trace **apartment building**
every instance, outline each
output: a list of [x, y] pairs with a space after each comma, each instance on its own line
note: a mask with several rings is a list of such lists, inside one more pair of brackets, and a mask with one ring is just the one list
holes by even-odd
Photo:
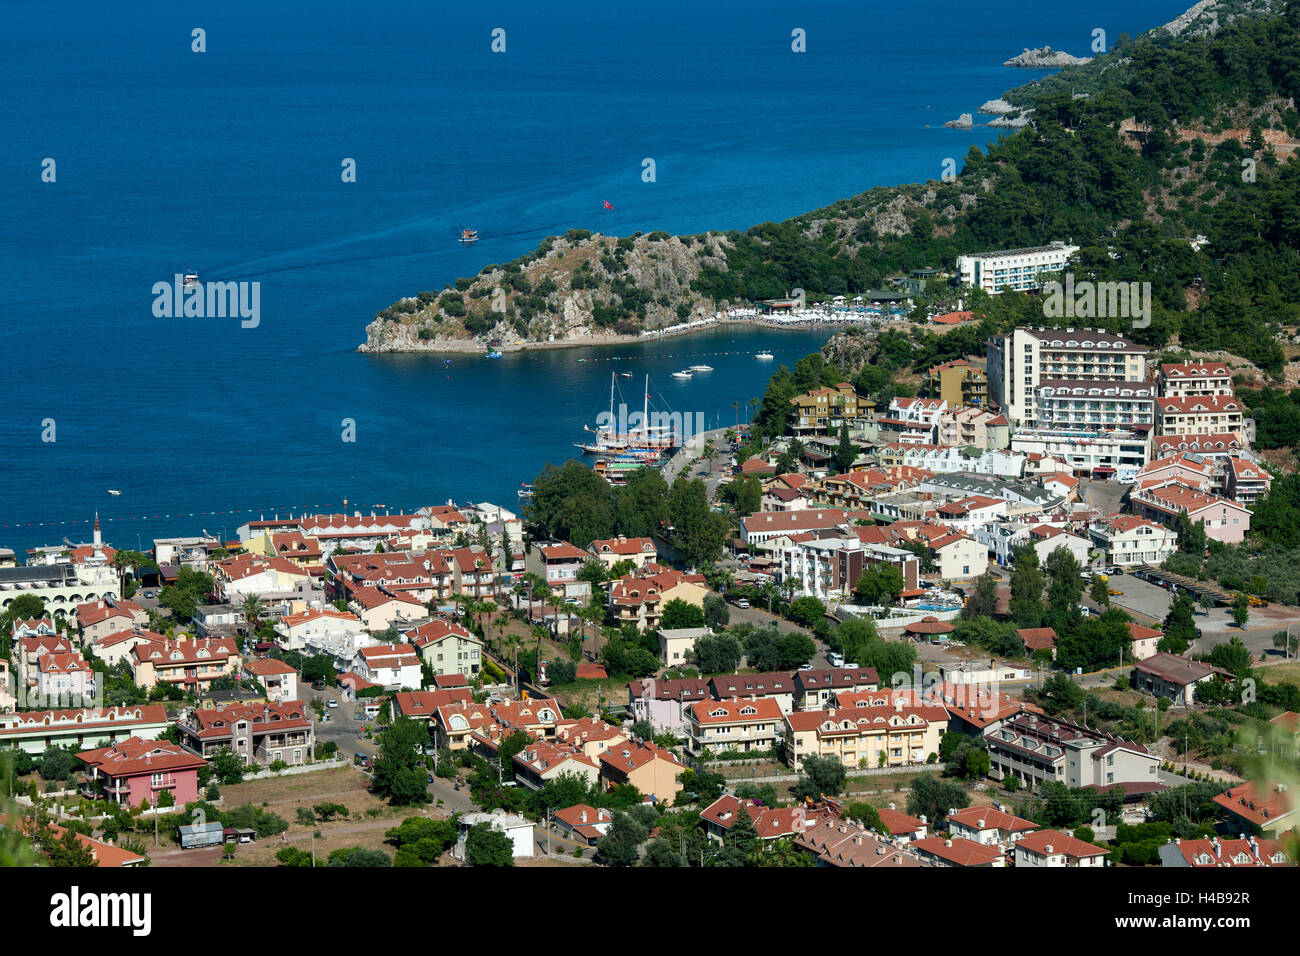
[[941, 414], [938, 421], [937, 442], [940, 446], [954, 446], [984, 450], [1006, 449], [1010, 441], [1010, 426], [1006, 416], [972, 404], [950, 405], [948, 410]]
[[241, 659], [236, 641], [228, 638], [167, 641], [161, 644], [151, 642], [136, 644], [126, 658], [131, 667], [134, 681], [138, 686], [149, 689], [161, 683], [180, 687], [185, 690], [209, 691], [213, 681], [221, 677], [232, 676], [238, 671]]
[[1046, 381], [1118, 381], [1141, 382], [1145, 379], [1147, 349], [1113, 333], [1083, 328], [1018, 328], [990, 339], [987, 345], [987, 369], [990, 397], [1015, 424], [1036, 420], [1035, 400], [1038, 388]]
[[1230, 372], [1226, 364], [1217, 362], [1199, 363], [1161, 364], [1157, 379], [1160, 395], [1164, 397], [1233, 396], [1233, 385]]
[[1110, 734], [1062, 720], [1026, 713], [1011, 718], [984, 735], [991, 762], [990, 776], [1000, 781], [1014, 774], [1023, 786], [1036, 790], [1045, 781], [1060, 782], [1071, 788], [1129, 783], [1156, 783], [1160, 759], [1143, 746]]
[[1192, 523], [1203, 522], [1207, 538], [1227, 543], [1240, 543], [1250, 528], [1251, 513], [1248, 508], [1230, 499], [1210, 495], [1176, 483], [1159, 487], [1150, 487], [1132, 491], [1129, 501], [1139, 515], [1169, 525], [1184, 512]]
[[1084, 476], [1110, 476], [1121, 482], [1131, 482], [1139, 470], [1147, 464], [1150, 456], [1151, 439], [1149, 430], [1130, 430], [1117, 427], [1100, 426], [1096, 428], [1020, 428], [1011, 438], [1011, 450], [1028, 456], [1048, 456], [1063, 461], [1074, 474]]
[[860, 400], [851, 383], [841, 382], [832, 388], [828, 387], [819, 388], [790, 399], [792, 408], [791, 421], [794, 432], [798, 435], [828, 434], [833, 429], [836, 433], [847, 423], [851, 428], [863, 415], [864, 409], [860, 402], [874, 406], [867, 400]]
[[312, 758], [315, 739], [313, 725], [300, 702], [290, 700], [249, 705], [235, 705], [219, 708], [193, 710], [176, 723], [182, 745], [205, 758], [210, 758], [220, 750], [228, 750], [242, 758], [246, 765], [268, 766], [277, 761], [296, 766], [305, 764]]
[[835, 757], [847, 768], [924, 764], [930, 753], [937, 753], [948, 719], [947, 710], [938, 706], [909, 704], [900, 698], [891, 699], [887, 692], [861, 698], [852, 706], [826, 710], [798, 711], [785, 715], [786, 760], [797, 773], [809, 756]]
[[689, 704], [686, 709], [687, 753], [696, 758], [726, 752], [774, 751], [778, 746], [784, 725], [782, 711], [777, 699], [770, 697], [734, 698]]
[[1107, 563], [1127, 568], [1146, 564], [1159, 565], [1177, 549], [1177, 534], [1170, 529], [1150, 520], [1134, 515], [1108, 515], [1089, 527], [1089, 534], [1094, 545], [1105, 553]]
[[1140, 426], [1151, 427], [1155, 425], [1156, 385], [1150, 382], [1048, 379], [1041, 382], [1035, 391], [1033, 418], [1028, 422], [1031, 427], [1068, 430], [1073, 429], [1093, 431], [1105, 428], [1120, 428], [1134, 431]]
[[951, 408], [959, 406], [982, 406], [987, 404], [989, 397], [987, 376], [983, 371], [965, 359], [958, 359], [932, 367], [928, 373], [930, 393], [943, 401]]
[[1232, 432], [1240, 432], [1244, 426], [1245, 405], [1233, 395], [1190, 396], [1161, 398], [1157, 400], [1157, 430], [1159, 434], [1183, 436]]

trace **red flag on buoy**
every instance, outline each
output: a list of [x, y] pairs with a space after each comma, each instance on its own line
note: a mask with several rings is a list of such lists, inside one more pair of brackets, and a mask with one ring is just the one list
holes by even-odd
[[611, 210], [615, 207], [608, 201], [603, 201], [603, 205], [605, 209], [609, 209]]

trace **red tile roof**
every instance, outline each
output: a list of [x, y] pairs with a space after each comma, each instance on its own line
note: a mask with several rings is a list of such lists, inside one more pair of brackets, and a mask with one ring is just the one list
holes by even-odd
[[111, 746], [84, 751], [77, 754], [79, 759], [110, 777], [127, 777], [150, 773], [196, 769], [207, 765], [204, 759], [178, 745], [163, 741], [147, 741], [139, 737], [132, 737]]

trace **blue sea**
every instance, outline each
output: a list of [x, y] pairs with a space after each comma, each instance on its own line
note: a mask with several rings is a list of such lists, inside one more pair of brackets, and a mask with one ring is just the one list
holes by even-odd
[[[394, 300], [522, 254], [548, 235], [579, 227], [611, 234], [741, 228], [802, 213], [874, 186], [939, 177], [943, 163], [997, 137], [994, 129], [948, 130], [940, 124], [1040, 74], [1000, 67], [1006, 57], [1042, 44], [1086, 56], [1095, 29], [1136, 34], [1180, 14], [1187, 0], [1077, 4], [936, 0], [920, 5], [659, 0], [650, 4], [311, 0], [117, 3], [10, 0], [0, 6], [0, 343], [9, 382], [0, 421], [0, 546], [18, 549], [85, 537], [98, 510], [110, 542], [132, 549], [166, 533], [232, 533], [247, 517], [306, 510], [405, 509], [455, 498], [517, 504], [516, 489], [549, 462], [561, 463], [607, 401], [611, 369], [649, 374], [658, 404], [724, 424], [736, 418], [734, 403], [760, 395], [772, 367], [751, 358], [764, 347], [788, 364], [823, 343], [814, 332], [718, 332], [627, 348], [533, 351], [502, 358], [358, 355], [367, 321]], [[190, 268], [206, 279], [260, 281], [261, 325], [242, 329], [238, 319], [155, 318], [152, 286]], [[716, 371], [680, 384], [669, 373], [688, 364], [710, 364]], [[462, 228], [477, 228], [483, 240], [467, 248], [455, 241]], [[341, 182], [343, 159], [356, 160], [356, 183]], [[807, 53], [791, 52], [793, 30], [804, 30]], [[642, 182], [642, 159], [655, 160], [656, 182]], [[355, 442], [342, 442], [343, 419], [355, 421]], [[206, 52], [191, 51], [193, 30], [203, 29]], [[504, 30], [505, 53], [490, 50], [495, 29]], [[54, 159], [55, 182], [42, 181], [45, 159]]]

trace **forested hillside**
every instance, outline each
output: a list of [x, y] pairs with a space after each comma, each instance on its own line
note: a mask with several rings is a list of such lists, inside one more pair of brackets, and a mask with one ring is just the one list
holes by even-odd
[[[814, 298], [880, 287], [890, 273], [929, 265], [950, 270], [957, 254], [1065, 240], [1082, 246], [1076, 276], [1153, 283], [1153, 322], [1135, 335], [1150, 345], [1229, 350], [1276, 374], [1286, 363], [1287, 336], [1300, 321], [1300, 173], [1290, 143], [1300, 144], [1300, 0], [1288, 0], [1275, 15], [1238, 16], [1212, 34], [1158, 30], [1120, 43], [1104, 57], [1013, 93], [1022, 105], [1032, 95], [1033, 124], [984, 150], [972, 149], [955, 179], [872, 190], [782, 223], [762, 223], [749, 230], [679, 238], [660, 233], [619, 239], [576, 233], [544, 243], [534, 254], [456, 282], [454, 289], [398, 302], [380, 314], [367, 332], [381, 348], [387, 324], [414, 326], [421, 340], [457, 335], [538, 338], [598, 330], [628, 332], [665, 325], [736, 303], [781, 296], [798, 286]], [[1001, 324], [1042, 321], [1041, 303], [1032, 297], [1003, 295], [996, 304], [977, 297], [974, 306]], [[1208, 241], [1195, 249], [1189, 240], [1200, 234]]]

